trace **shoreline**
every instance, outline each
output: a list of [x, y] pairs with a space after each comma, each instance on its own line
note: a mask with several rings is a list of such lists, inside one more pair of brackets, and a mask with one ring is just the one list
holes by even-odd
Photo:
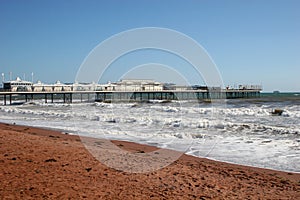
[[[300, 197], [300, 173], [279, 171], [275, 170], [228, 163], [205, 158], [200, 158], [185, 154], [173, 163], [164, 168], [148, 173], [128, 173], [109, 168], [94, 158], [85, 148], [78, 135], [65, 134], [58, 131], [32, 127], [0, 123], [0, 158], [1, 178], [3, 182], [0, 187], [0, 196], [4, 198], [48, 198], [52, 199], [59, 198], [97, 198], [113, 199], [152, 198], [156, 199], [169, 197], [174, 198], [200, 198], [239, 199], [263, 197], [274, 199], [286, 198], [291, 199], [296, 199]], [[130, 152], [148, 152], [159, 149], [155, 147], [126, 141], [111, 141], [115, 144]]]
[[[265, 170], [263, 169], [276, 171], [290, 173], [300, 174], [300, 171], [294, 171], [275, 169], [266, 167], [262, 167], [250, 165], [242, 164], [226, 161], [224, 161], [212, 158], [213, 157], [199, 157], [189, 154], [184, 153], [186, 152], [182, 152], [182, 154], [190, 156], [197, 158], [203, 159], [207, 159], [213, 161], [230, 164], [235, 165], [248, 167], [261, 169], [263, 170]], [[80, 141], [81, 139], [82, 138], [88, 138], [90, 137], [82, 136], [81, 136], [75, 133], [69, 132], [69, 131], [62, 128], [60, 129], [61, 128], [42, 127], [33, 126], [27, 125], [21, 125], [14, 123], [13, 124], [5, 122], [0, 122], [0, 126], [1, 128], [1, 124], [8, 124], [14, 126], [26, 127], [44, 130], [48, 131], [52, 131], [57, 132], [60, 134], [66, 134], [72, 136], [79, 137]], [[147, 144], [143, 143], [139, 143], [126, 140], [116, 140], [112, 139], [114, 140], [109, 140], [113, 143], [122, 142], [127, 142], [136, 145], [148, 146], [154, 149], [161, 149], [160, 147], [154, 146]], [[177, 150], [169, 150], [177, 152], [175, 151]], [[107, 139], [102, 139], [105, 140]]]

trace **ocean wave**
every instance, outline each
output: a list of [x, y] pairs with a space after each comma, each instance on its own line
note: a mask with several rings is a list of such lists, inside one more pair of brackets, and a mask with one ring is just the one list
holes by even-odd
[[124, 104], [119, 103], [115, 104], [107, 103], [101, 103], [97, 102], [88, 104], [83, 103], [73, 104], [46, 104], [42, 102], [37, 102], [14, 106], [0, 106], [0, 112], [14, 115], [26, 115], [26, 119], [41, 117], [51, 120], [62, 119], [66, 120], [89, 121], [92, 123], [93, 121], [113, 123], [117, 123], [121, 126], [125, 124], [134, 124], [135, 126], [148, 127], [150, 131], [157, 126], [164, 126], [175, 129], [181, 128], [187, 131], [202, 129], [209, 129], [219, 131], [225, 131], [231, 133], [249, 133], [253, 134], [260, 133], [277, 134], [281, 135], [286, 134], [299, 134], [300, 125], [300, 107], [296, 105], [283, 107], [284, 111], [282, 116], [272, 116], [270, 113], [271, 107], [265, 106], [253, 106], [250, 108], [245, 107], [237, 108], [225, 108], [199, 107], [198, 105], [184, 106], [168, 104], [169, 105], [159, 105], [155, 104], [151, 105], [143, 104], [128, 103]]

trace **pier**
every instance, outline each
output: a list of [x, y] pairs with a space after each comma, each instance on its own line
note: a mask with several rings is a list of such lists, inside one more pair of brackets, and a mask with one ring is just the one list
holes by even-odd
[[44, 84], [39, 81], [35, 83], [28, 81], [24, 81], [18, 77], [14, 80], [3, 82], [3, 87], [0, 91], [0, 101], [5, 105], [21, 104], [27, 102], [32, 102], [37, 100], [42, 101], [45, 103], [64, 103], [87, 102], [126, 102], [131, 101], [142, 102], [146, 102], [150, 100], [164, 100], [168, 101], [177, 100], [196, 100], [209, 102], [214, 99], [252, 98], [260, 97], [261, 85], [240, 85], [236, 88], [226, 87], [226, 89], [219, 87], [211, 87], [198, 85], [186, 86], [178, 86], [172, 83], [163, 83], [148, 79], [126, 79], [115, 82], [109, 82], [105, 84], [93, 83], [62, 83], [59, 81], [53, 84]]
[[49, 92], [43, 91], [44, 92], [21, 91], [11, 92], [13, 91], [5, 92], [0, 92], [0, 100], [2, 100], [4, 105], [21, 104], [27, 102], [31, 102], [35, 100], [39, 100], [45, 103], [63, 103], [86, 102], [118, 102], [127, 101], [145, 102], [151, 100], [187, 100], [210, 101], [214, 99], [223, 99], [246, 98], [256, 98], [260, 97], [260, 90], [250, 89], [224, 89], [220, 90], [180, 90], [182, 91], [174, 90], [143, 91], [53, 91]]

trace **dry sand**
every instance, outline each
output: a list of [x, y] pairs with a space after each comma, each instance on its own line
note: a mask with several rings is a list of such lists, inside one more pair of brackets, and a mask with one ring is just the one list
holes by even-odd
[[[0, 199], [294, 199], [300, 199], [300, 174], [277, 171], [237, 165], [184, 155], [178, 160], [167, 167], [150, 173], [128, 173], [109, 168], [95, 159], [83, 146], [78, 136], [65, 135], [59, 132], [23, 126], [17, 126], [5, 124], [0, 124]], [[157, 148], [128, 142], [114, 141], [115, 144], [131, 152], [148, 152]]]

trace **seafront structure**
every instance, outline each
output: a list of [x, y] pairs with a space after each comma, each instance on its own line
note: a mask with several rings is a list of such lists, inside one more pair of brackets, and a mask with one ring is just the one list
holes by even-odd
[[8, 99], [10, 104], [22, 101], [32, 101], [35, 99], [43, 99], [47, 103], [59, 102], [70, 103], [77, 101], [81, 102], [88, 101], [102, 101], [106, 102], [119, 101], [138, 101], [161, 100], [200, 100], [211, 101], [211, 99], [236, 98], [251, 98], [260, 96], [261, 86], [257, 85], [239, 85], [238, 88], [231, 88], [211, 87], [195, 85], [191, 86], [180, 86], [170, 83], [161, 83], [153, 80], [135, 79], [126, 79], [115, 82], [109, 82], [105, 84], [91, 83], [62, 83], [59, 81], [53, 84], [44, 84], [39, 81], [35, 83], [17, 78], [16, 80], [4, 82], [3, 87], [0, 92], [0, 99], [3, 99], [4, 105], [6, 105]]
[[3, 83], [4, 87], [3, 87], [2, 91], [9, 92], [7, 91], [14, 92], [46, 92], [69, 91], [160, 91], [164, 89], [164, 84], [157, 82], [153, 80], [137, 79], [125, 79], [118, 82], [109, 82], [105, 84], [87, 83], [77, 83], [79, 82], [71, 83], [62, 83], [58, 81], [53, 84], [45, 84], [40, 81], [34, 83], [27, 81], [22, 80], [17, 76], [16, 80], [8, 81]]
[[32, 82], [26, 81], [21, 80], [18, 76], [16, 79], [16, 80], [9, 81], [7, 82], [3, 82], [3, 91], [10, 91], [15, 92], [19, 90], [26, 91], [30, 91], [32, 90], [32, 86], [33, 86]]

